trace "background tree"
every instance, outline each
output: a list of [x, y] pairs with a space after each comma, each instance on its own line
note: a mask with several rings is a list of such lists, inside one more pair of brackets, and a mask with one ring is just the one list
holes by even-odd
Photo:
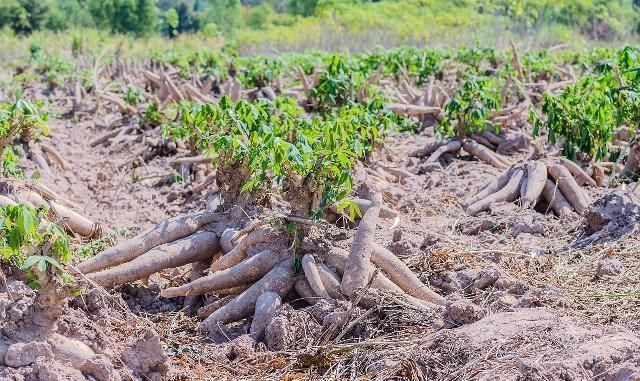
[[155, 29], [157, 17], [154, 0], [88, 0], [88, 7], [97, 26], [114, 32], [123, 33], [131, 33], [139, 35], [147, 34], [153, 32]]
[[290, 12], [294, 14], [299, 15], [306, 17], [314, 14], [318, 4], [318, 0], [289, 0], [289, 8]]
[[187, 32], [197, 32], [200, 28], [200, 24], [193, 10], [192, 6], [189, 6], [186, 2], [182, 1], [176, 9], [178, 17], [178, 32], [182, 33]]
[[214, 23], [220, 31], [227, 35], [232, 34], [234, 30], [240, 26], [241, 22], [241, 5], [240, 0], [208, 0], [204, 5], [204, 17], [203, 21], [206, 23]]
[[156, 29], [158, 17], [156, 10], [155, 4], [155, 0], [137, 0], [137, 28], [134, 28], [133, 31], [138, 34], [149, 34], [155, 31]]
[[53, 4], [51, 0], [2, 0], [0, 3], [0, 27], [8, 26], [17, 33], [30, 33], [43, 27], [51, 10]]
[[178, 29], [180, 24], [179, 21], [179, 16], [177, 11], [175, 8], [171, 8], [166, 12], [165, 17], [166, 31], [169, 36], [172, 37], [178, 34]]
[[247, 22], [247, 26], [253, 29], [265, 29], [272, 21], [275, 15], [275, 13], [273, 9], [269, 3], [264, 2], [258, 6], [254, 7], [250, 10], [249, 17]]

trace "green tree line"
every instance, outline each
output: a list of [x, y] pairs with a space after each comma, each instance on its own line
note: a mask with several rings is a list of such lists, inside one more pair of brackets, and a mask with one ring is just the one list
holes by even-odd
[[318, 0], [187, 0], [1, 0], [0, 5], [0, 28], [7, 28], [19, 34], [24, 34], [43, 29], [56, 30], [63, 30], [75, 27], [92, 27], [109, 30], [116, 33], [130, 33], [141, 35], [157, 32], [170, 34], [199, 31], [206, 28], [210, 30], [229, 33], [242, 25], [242, 7], [257, 7], [248, 20], [257, 24], [261, 23], [261, 12], [267, 17], [274, 12], [296, 14], [307, 16], [314, 13]]
[[[19, 34], [27, 34], [37, 30], [63, 30], [78, 27], [98, 28], [116, 33], [128, 33], [138, 35], [160, 33], [171, 36], [187, 32], [200, 32], [229, 35], [239, 28], [259, 30], [274, 26], [292, 25], [301, 17], [310, 17], [341, 13], [335, 11], [356, 8], [376, 12], [375, 6], [365, 8], [370, 3], [406, 3], [425, 12], [436, 12], [442, 5], [441, 0], [0, 0], [0, 28], [7, 29]], [[591, 29], [602, 31], [621, 29], [620, 24], [637, 23], [637, 12], [640, 0], [451, 0], [450, 5], [457, 9], [471, 10], [475, 13], [507, 17], [524, 28], [532, 28], [542, 23], [555, 23], [579, 29], [591, 25]]]

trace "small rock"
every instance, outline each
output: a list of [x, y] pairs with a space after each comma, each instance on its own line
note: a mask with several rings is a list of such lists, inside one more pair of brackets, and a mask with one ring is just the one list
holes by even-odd
[[434, 275], [429, 278], [430, 284], [443, 290], [449, 293], [459, 292], [464, 294], [470, 292], [470, 286], [479, 275], [479, 270], [475, 269], [464, 269], [457, 271], [446, 271]]
[[169, 369], [169, 359], [163, 348], [159, 335], [154, 330], [148, 329], [144, 336], [140, 338], [131, 346], [124, 351], [123, 356], [125, 364], [135, 372], [149, 377], [153, 374], [165, 375]]
[[269, 323], [266, 330], [264, 342], [268, 349], [277, 351], [280, 350], [292, 350], [306, 347], [315, 340], [315, 336], [321, 333], [321, 326], [312, 318], [308, 312], [301, 310], [295, 310], [288, 304], [284, 304]]
[[462, 325], [463, 324], [469, 324], [479, 320], [485, 315], [485, 311], [479, 306], [466, 299], [460, 299], [447, 305], [447, 315], [454, 323]]
[[172, 202], [176, 200], [181, 196], [180, 192], [174, 190], [174, 191], [169, 192], [167, 195], [167, 202]]
[[206, 210], [215, 211], [223, 204], [223, 200], [221, 195], [219, 194], [221, 193], [213, 193], [207, 198], [206, 205]]
[[329, 301], [325, 299], [321, 299], [315, 304], [305, 309], [317, 322], [323, 322], [326, 317], [338, 308], [337, 301]]
[[10, 346], [7, 350], [4, 361], [7, 366], [17, 368], [33, 364], [37, 358], [41, 357], [47, 359], [52, 359], [54, 355], [50, 344], [46, 342], [42, 342], [34, 341], [35, 342], [23, 343], [16, 343]]
[[585, 237], [576, 242], [576, 247], [584, 247], [598, 243], [614, 241], [626, 236], [640, 233], [640, 201], [633, 193], [626, 191], [616, 191], [601, 198], [588, 208], [584, 215], [585, 219]]
[[499, 279], [501, 275], [500, 271], [496, 268], [490, 268], [488, 269], [482, 270], [478, 276], [473, 282], [471, 286], [471, 291], [478, 290], [483, 290], [492, 285]]
[[544, 288], [532, 288], [525, 292], [516, 305], [516, 307], [525, 308], [546, 307], [544, 306], [565, 308], [573, 305], [572, 301], [558, 290], [550, 287], [546, 287]]
[[121, 378], [111, 362], [105, 355], [97, 355], [92, 358], [85, 361], [81, 364], [80, 369], [84, 375], [93, 377], [97, 381], [121, 381]]
[[497, 222], [493, 219], [483, 218], [484, 219], [470, 221], [466, 223], [461, 226], [462, 233], [468, 235], [476, 235], [481, 232], [493, 229], [497, 226]]
[[531, 214], [523, 216], [514, 222], [512, 229], [512, 233], [515, 238], [522, 233], [533, 234], [538, 234], [542, 235], [544, 232], [544, 225], [542, 221], [538, 218]]
[[234, 359], [243, 359], [251, 357], [255, 353], [256, 340], [249, 335], [247, 333], [236, 338], [229, 343], [230, 355], [227, 357]]
[[497, 289], [502, 290], [506, 290], [513, 286], [516, 282], [515, 279], [512, 278], [503, 274], [501, 274], [501, 275], [493, 284], [493, 286]]
[[36, 361], [33, 367], [33, 375], [36, 375], [35, 379], [39, 381], [86, 381], [87, 379], [80, 371], [61, 363], [40, 357]]
[[426, 173], [443, 171], [443, 169], [442, 165], [438, 162], [427, 162], [429, 163], [424, 163], [418, 166], [418, 173], [420, 174], [424, 174]]
[[624, 192], [615, 192], [598, 200], [589, 208], [585, 214], [586, 229], [587, 233], [594, 233], [602, 230], [612, 223], [625, 222], [620, 227], [636, 222], [640, 221], [640, 202], [632, 193]]
[[387, 249], [398, 257], [403, 258], [407, 258], [413, 254], [417, 251], [414, 243], [410, 241], [397, 241], [390, 244]]
[[625, 268], [621, 261], [616, 259], [607, 258], [599, 261], [597, 267], [596, 272], [596, 276], [600, 278], [608, 276], [616, 276], [623, 272]]
[[501, 310], [508, 309], [514, 306], [518, 301], [517, 297], [516, 296], [511, 294], [506, 293], [501, 295], [491, 304], [492, 308], [496, 310]]

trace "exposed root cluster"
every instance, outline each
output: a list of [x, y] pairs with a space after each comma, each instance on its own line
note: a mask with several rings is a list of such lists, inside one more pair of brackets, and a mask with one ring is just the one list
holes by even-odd
[[114, 246], [79, 264], [77, 270], [85, 273], [90, 280], [101, 286], [109, 287], [146, 278], [155, 273], [167, 268], [177, 267], [211, 258], [217, 252], [219, 241], [218, 237], [215, 233], [204, 231], [198, 232], [202, 227], [211, 222], [217, 217], [213, 212], [202, 212], [194, 215], [174, 218], [167, 220], [129, 240]]
[[487, 185], [477, 194], [465, 202], [465, 210], [467, 214], [474, 215], [487, 210], [495, 203], [520, 201], [522, 208], [536, 207], [542, 199], [545, 203], [558, 216], [571, 214], [575, 212], [582, 214], [587, 208], [591, 202], [590, 198], [583, 185], [594, 187], [602, 185], [605, 181], [605, 169], [606, 163], [594, 164], [585, 170], [575, 163], [563, 158], [552, 158], [543, 160], [530, 160], [526, 162], [520, 162], [508, 168]]
[[366, 307], [378, 306], [377, 291], [393, 294], [411, 308], [429, 311], [445, 304], [442, 297], [427, 287], [400, 259], [373, 240], [379, 218], [398, 219], [398, 213], [382, 205], [382, 199], [378, 194], [373, 201], [360, 200], [364, 214], [354, 237], [350, 251], [333, 248], [323, 253], [307, 253], [298, 259], [295, 248], [282, 230], [263, 222], [254, 223], [240, 230], [231, 226], [219, 235], [202, 229], [219, 216], [209, 211], [168, 220], [129, 240], [117, 245], [78, 265], [77, 269], [85, 274], [88, 279], [101, 286], [109, 287], [142, 279], [162, 270], [192, 264], [188, 283], [163, 290], [160, 295], [167, 298], [186, 297], [185, 305], [192, 304], [195, 297], [202, 295], [214, 295], [219, 298], [198, 310], [198, 316], [204, 319], [200, 327], [203, 332], [212, 333], [222, 324], [232, 323], [253, 316], [250, 334], [258, 341], [262, 338], [268, 322], [292, 290], [311, 305], [321, 300], [348, 300]]

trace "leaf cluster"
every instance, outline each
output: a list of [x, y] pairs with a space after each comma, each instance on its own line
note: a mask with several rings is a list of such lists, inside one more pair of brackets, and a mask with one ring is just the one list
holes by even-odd
[[227, 97], [223, 97], [219, 103], [199, 104], [192, 106], [184, 105], [179, 123], [164, 130], [166, 135], [195, 142], [195, 146], [200, 152], [217, 157], [214, 161], [220, 168], [235, 165], [245, 165], [250, 177], [241, 190], [247, 192], [281, 192], [283, 185], [298, 179], [312, 179], [315, 187], [308, 190], [321, 192], [321, 209], [346, 197], [351, 191], [352, 183], [350, 172], [358, 158], [363, 158], [369, 154], [378, 140], [397, 123], [397, 117], [383, 108], [382, 102], [376, 101], [365, 105], [349, 103], [344, 107], [320, 116], [308, 117], [292, 98], [279, 97], [273, 102], [264, 100], [253, 103], [243, 100], [234, 103]]
[[0, 207], [0, 260], [11, 264], [26, 272], [33, 287], [38, 287], [34, 271], [44, 272], [49, 271], [66, 281], [70, 278], [65, 272], [63, 265], [69, 263], [72, 257], [69, 238], [62, 228], [55, 224], [46, 220], [47, 209], [34, 209], [26, 205], [20, 204]]
[[576, 84], [569, 86], [561, 93], [555, 96], [545, 94], [542, 103], [542, 115], [538, 116], [531, 111], [530, 115], [535, 127], [533, 135], [538, 135], [542, 130], [546, 131], [550, 143], [562, 142], [564, 155], [576, 161], [579, 153], [600, 160], [608, 155], [608, 145], [611, 141], [615, 130], [625, 124], [632, 132], [640, 121], [640, 49], [627, 47], [618, 51], [614, 58], [598, 61], [587, 75], [583, 76]]
[[447, 136], [462, 136], [486, 130], [489, 125], [487, 117], [497, 110], [499, 105], [499, 96], [495, 82], [496, 78], [484, 77], [473, 77], [465, 81], [462, 87], [458, 88], [444, 108], [445, 110], [445, 118], [436, 126], [436, 130], [440, 135]]
[[40, 111], [37, 104], [33, 104], [22, 99], [19, 99], [12, 103], [0, 103], [0, 174], [6, 176], [17, 177], [21, 177], [21, 171], [19, 167], [19, 158], [17, 154], [21, 151], [17, 146], [13, 146], [14, 140], [21, 134], [25, 133], [27, 139], [31, 139], [36, 138], [40, 135], [48, 133], [48, 127], [46, 123], [46, 115]]

